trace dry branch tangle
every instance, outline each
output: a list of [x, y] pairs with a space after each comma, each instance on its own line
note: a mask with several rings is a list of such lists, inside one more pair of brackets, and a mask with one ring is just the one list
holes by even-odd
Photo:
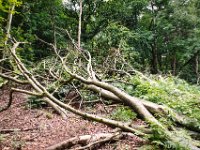
[[[65, 64], [61, 56], [59, 56], [56, 49], [54, 49], [54, 50], [59, 58], [67, 74], [68, 73], [72, 77], [82, 82], [87, 85], [93, 85], [105, 91], [111, 93], [109, 94], [116, 98], [114, 99], [118, 99], [124, 103], [125, 103], [135, 110], [141, 117], [151, 125], [155, 125], [159, 128], [164, 131], [164, 132], [170, 140], [176, 143], [180, 143], [184, 149], [190, 147], [188, 148], [195, 150], [199, 149], [197, 147], [192, 145], [192, 144], [187, 145], [185, 142], [180, 141], [172, 135], [170, 131], [159, 122], [152, 114], [148, 109], [148, 107], [150, 108], [155, 107], [155, 104], [150, 107], [149, 107], [151, 103], [146, 103], [145, 107], [145, 103], [136, 98], [131, 96], [125, 92], [114, 86], [104, 82], [100, 81], [95, 78], [95, 74], [92, 68], [91, 59], [89, 52], [87, 52], [88, 58], [89, 56], [87, 69], [89, 77], [88, 79], [87, 79], [77, 74], [71, 72], [67, 66]], [[24, 76], [27, 80], [32, 86], [35, 90], [37, 92], [33, 92], [15, 89], [15, 91], [38, 96], [38, 95], [41, 96], [45, 97], [45, 101], [64, 117], [68, 114], [67, 113], [66, 110], [70, 111], [80, 116], [91, 119], [91, 120], [107, 124], [113, 126], [118, 127], [124, 130], [135, 133], [139, 135], [143, 136], [146, 134], [128, 125], [117, 121], [104, 118], [94, 115], [83, 112], [75, 109], [69, 105], [65, 104], [57, 99], [47, 91], [47, 89], [42, 85], [37, 80], [28, 70], [18, 57], [15, 52], [17, 47], [19, 46], [20, 42], [16, 42], [10, 50], [11, 54], [13, 57], [19, 70]], [[151, 110], [157, 111], [161, 108], [156, 106], [157, 107], [157, 109], [153, 109]], [[17, 81], [15, 80], [13, 79], [13, 81]]]
[[[20, 71], [24, 76], [32, 87], [34, 88], [36, 92], [32, 92], [19, 89], [15, 89], [16, 92], [19, 92], [31, 95], [46, 97], [44, 100], [51, 106], [59, 113], [64, 117], [67, 115], [66, 109], [67, 110], [83, 117], [88, 118], [94, 120], [98, 122], [104, 123], [111, 126], [115, 126], [123, 129], [124, 130], [135, 133], [139, 135], [145, 135], [143, 132], [139, 131], [138, 130], [128, 126], [128, 125], [117, 121], [104, 118], [94, 115], [86, 113], [83, 112], [75, 109], [69, 105], [65, 104], [57, 99], [47, 91], [45, 87], [39, 83], [35, 77], [30, 73], [21, 61], [17, 56], [15, 52], [16, 48], [18, 47], [20, 43], [18, 42], [14, 44], [14, 45], [10, 50], [11, 53], [16, 63], [18, 68]], [[10, 78], [12, 78], [11, 76]], [[14, 79], [13, 81], [15, 81]]]

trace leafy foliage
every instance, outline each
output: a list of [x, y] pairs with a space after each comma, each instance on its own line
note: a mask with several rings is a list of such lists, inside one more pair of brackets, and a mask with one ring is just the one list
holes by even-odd
[[194, 118], [200, 121], [200, 116], [199, 118], [200, 110], [200, 104], [199, 97], [200, 93], [199, 91], [199, 87], [194, 85], [191, 85], [185, 81], [171, 76], [166, 77], [158, 76], [151, 76], [152, 83], [143, 79], [141, 79], [137, 76], [136, 76], [131, 79], [132, 87], [132, 89], [128, 91], [131, 94], [141, 98], [160, 104], [165, 104], [174, 109], [192, 118]]
[[113, 119], [121, 121], [129, 121], [135, 119], [137, 115], [135, 115], [137, 114], [133, 112], [130, 108], [123, 106], [119, 107], [118, 107], [112, 112], [111, 117]]
[[[163, 148], [161, 149], [168, 150], [178, 150], [185, 149], [183, 150], [188, 150], [191, 148], [186, 148], [186, 149], [182, 147], [183, 146], [178, 143], [174, 142], [173, 142], [169, 140], [168, 139], [166, 133], [157, 126], [152, 124], [151, 126], [153, 131], [153, 135], [152, 133], [148, 138], [153, 142], [150, 144], [153, 144], [153, 148], [158, 149]], [[174, 138], [181, 140], [179, 141], [183, 140], [189, 144], [191, 141], [191, 139], [186, 136], [188, 134], [183, 132], [185, 131], [176, 131], [179, 133], [176, 133], [176, 137]], [[178, 138], [177, 136], [178, 134]]]
[[0, 87], [3, 85], [4, 81], [1, 77], [0, 80]]

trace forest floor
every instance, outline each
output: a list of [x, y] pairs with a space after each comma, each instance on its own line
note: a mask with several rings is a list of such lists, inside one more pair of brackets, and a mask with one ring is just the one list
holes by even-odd
[[[27, 105], [27, 96], [20, 94], [14, 94], [12, 106], [7, 110], [0, 113], [0, 132], [4, 130], [11, 130], [15, 129], [15, 132], [0, 133], [0, 146], [0, 150], [44, 150], [48, 147], [73, 137], [80, 135], [100, 133], [107, 133], [113, 129], [102, 124], [85, 120], [69, 112], [67, 119], [64, 119], [60, 116], [55, 113], [52, 109], [47, 107], [45, 108], [30, 109]], [[136, 137], [127, 137], [115, 143], [108, 143], [98, 148], [100, 150], [126, 150], [133, 150], [138, 148], [142, 143], [142, 141]], [[0, 93], [0, 107], [8, 101], [9, 94], [9, 90], [2, 90]], [[103, 104], [97, 104], [89, 110], [93, 112], [103, 113]], [[143, 122], [140, 120], [134, 120], [134, 124], [140, 124]]]

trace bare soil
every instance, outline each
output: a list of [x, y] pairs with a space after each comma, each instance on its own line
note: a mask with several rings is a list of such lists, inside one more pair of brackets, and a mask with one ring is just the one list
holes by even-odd
[[[48, 147], [62, 141], [73, 137], [79, 135], [100, 133], [104, 133], [111, 132], [112, 128], [102, 124], [86, 120], [75, 115], [69, 112], [67, 119], [63, 119], [62, 117], [55, 113], [49, 108], [34, 109], [30, 109], [27, 105], [27, 96], [17, 93], [19, 94], [14, 94], [12, 106], [7, 110], [0, 113], [0, 131], [6, 129], [16, 129], [16, 131], [7, 133], [0, 134], [0, 150], [44, 150]], [[137, 149], [138, 146], [141, 145], [142, 141], [136, 137], [127, 137], [115, 143], [108, 143], [98, 148], [100, 150], [125, 150], [123, 149], [132, 150]], [[3, 106], [8, 100], [9, 90], [0, 90], [0, 106]], [[100, 109], [98, 110], [101, 111], [101, 106], [98, 104], [94, 108], [94, 110]], [[136, 121], [136, 123], [140, 123], [140, 121]]]

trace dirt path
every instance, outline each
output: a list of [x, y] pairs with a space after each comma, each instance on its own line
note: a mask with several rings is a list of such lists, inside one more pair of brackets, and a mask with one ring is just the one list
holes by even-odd
[[[44, 150], [48, 147], [62, 141], [75, 136], [79, 135], [100, 133], [104, 132], [108, 132], [112, 129], [100, 123], [91, 122], [78, 117], [70, 113], [69, 114], [66, 120], [62, 119], [58, 114], [53, 113], [51, 109], [27, 109], [26, 104], [27, 97], [21, 94], [15, 94], [14, 97], [12, 107], [5, 111], [0, 114], [0, 130], [5, 129], [20, 129], [20, 131], [15, 131], [10, 133], [4, 134], [0, 134], [0, 150]], [[121, 150], [127, 149], [131, 150], [135, 149], [138, 144], [141, 144], [141, 141], [136, 138], [127, 138], [113, 144], [107, 144], [98, 149], [112, 150], [110, 149]], [[9, 92], [5, 90], [1, 92], [0, 99], [0, 106], [2, 106], [8, 99]]]

